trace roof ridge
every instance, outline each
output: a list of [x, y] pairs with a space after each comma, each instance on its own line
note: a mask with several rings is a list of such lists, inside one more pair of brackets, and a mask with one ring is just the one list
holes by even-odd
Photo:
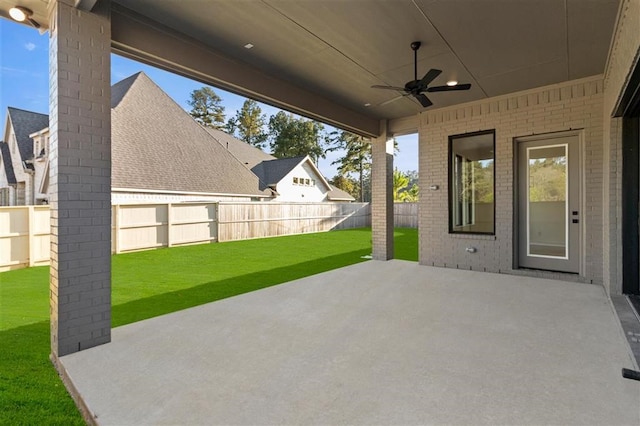
[[44, 116], [48, 116], [49, 114], [42, 113], [28, 110], [11, 106], [7, 106], [8, 111], [10, 109], [18, 111], [25, 112], [33, 114], [36, 114]]

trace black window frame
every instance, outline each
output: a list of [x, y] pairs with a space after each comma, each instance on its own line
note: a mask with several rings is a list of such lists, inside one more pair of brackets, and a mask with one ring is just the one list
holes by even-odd
[[[496, 136], [496, 131], [494, 129], [480, 131], [453, 135], [448, 136], [448, 154], [447, 158], [448, 192], [448, 230], [449, 234], [458, 235], [495, 235], [496, 231]], [[460, 175], [462, 173], [460, 166], [463, 162], [463, 158], [452, 150], [455, 139], [467, 138], [477, 136], [492, 134], [493, 154], [493, 185], [492, 189], [493, 193], [493, 215], [492, 231], [488, 232], [455, 230], [455, 226], [462, 226], [453, 224], [457, 221], [462, 222], [462, 217], [454, 217], [453, 203], [458, 202], [458, 198], [454, 192], [454, 174]], [[462, 213], [462, 207], [457, 210]], [[472, 210], [476, 207], [472, 205]]]

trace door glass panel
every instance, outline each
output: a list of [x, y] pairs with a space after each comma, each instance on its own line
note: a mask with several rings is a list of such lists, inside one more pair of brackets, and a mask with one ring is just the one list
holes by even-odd
[[528, 229], [528, 238], [527, 243], [529, 256], [562, 258], [567, 259], [568, 236], [567, 229], [568, 218], [567, 199], [568, 188], [567, 171], [567, 144], [531, 148], [527, 149], [527, 157], [528, 201], [527, 205]]

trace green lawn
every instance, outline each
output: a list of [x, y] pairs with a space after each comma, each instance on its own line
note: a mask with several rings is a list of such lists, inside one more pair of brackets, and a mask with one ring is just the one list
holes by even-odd
[[[191, 307], [364, 261], [363, 256], [371, 253], [371, 229], [356, 229], [313, 234], [171, 248], [116, 255], [112, 259], [112, 323], [114, 327]], [[0, 273], [0, 395], [0, 424], [84, 424], [49, 360], [49, 310], [48, 267], [38, 267]], [[417, 261], [417, 229], [400, 228], [395, 231], [395, 258]]]

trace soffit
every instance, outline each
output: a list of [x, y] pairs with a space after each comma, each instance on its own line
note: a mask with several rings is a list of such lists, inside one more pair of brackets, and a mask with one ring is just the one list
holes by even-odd
[[[280, 103], [270, 94], [261, 97], [261, 82], [253, 87], [244, 80], [236, 92], [310, 115], [315, 97], [375, 120], [408, 117], [422, 111], [422, 107], [408, 97], [383, 105], [378, 105], [398, 96], [397, 92], [371, 89], [372, 84], [400, 86], [413, 78], [413, 54], [409, 46], [413, 40], [424, 43], [418, 54], [418, 74], [420, 78], [431, 67], [444, 71], [433, 84], [442, 84], [451, 77], [474, 86], [469, 92], [430, 94], [432, 109], [603, 73], [619, 0], [318, 0], [301, 1], [281, 0], [221, 0], [199, 1], [169, 0], [113, 0], [114, 4], [124, 7], [190, 38], [244, 67], [301, 89], [310, 102], [300, 109], [291, 102]], [[0, 0], [0, 12], [4, 12], [14, 1]], [[23, 3], [46, 5], [44, 0], [15, 1]], [[242, 46], [250, 42], [255, 46], [248, 50]], [[118, 27], [120, 33], [127, 32], [127, 27]], [[316, 119], [326, 114], [320, 110]]]

